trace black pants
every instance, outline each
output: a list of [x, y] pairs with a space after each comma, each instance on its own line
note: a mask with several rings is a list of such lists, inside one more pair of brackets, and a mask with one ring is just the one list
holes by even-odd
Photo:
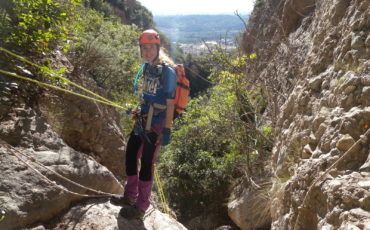
[[128, 141], [126, 152], [126, 172], [127, 176], [137, 175], [138, 167], [138, 157], [140, 146], [144, 144], [142, 153], [141, 158], [141, 167], [139, 177], [141, 181], [152, 181], [152, 171], [154, 154], [157, 146], [155, 144], [157, 140], [158, 136], [155, 132], [151, 132], [144, 135], [137, 135], [133, 132], [131, 132], [130, 137]]

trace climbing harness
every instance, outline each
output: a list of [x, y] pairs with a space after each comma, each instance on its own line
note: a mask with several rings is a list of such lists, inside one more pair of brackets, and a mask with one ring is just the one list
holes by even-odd
[[147, 105], [149, 108], [149, 109], [148, 113], [143, 116], [146, 117], [146, 122], [145, 129], [146, 131], [150, 131], [151, 129], [151, 125], [153, 116], [155, 116], [161, 113], [166, 112], [166, 110], [167, 106], [156, 103], [152, 103], [144, 102], [143, 100], [143, 103]]
[[[156, 129], [151, 126], [151, 124], [147, 129], [148, 123], [152, 123], [150, 122], [152, 121], [148, 122], [148, 115], [150, 114], [141, 114], [140, 111], [137, 110], [132, 112], [135, 122], [134, 127], [134, 131], [135, 135], [141, 135], [145, 137], [148, 142], [148, 143], [153, 144], [147, 135], [147, 132], [153, 132], [159, 136], [160, 138], [161, 134]], [[153, 113], [152, 111], [152, 116], [160, 114], [160, 113], [164, 111], [154, 111]], [[143, 125], [145, 122], [145, 128], [144, 125]]]
[[150, 131], [151, 127], [152, 120], [154, 109], [153, 105], [150, 105], [149, 108], [148, 115], [145, 128], [145, 131]]

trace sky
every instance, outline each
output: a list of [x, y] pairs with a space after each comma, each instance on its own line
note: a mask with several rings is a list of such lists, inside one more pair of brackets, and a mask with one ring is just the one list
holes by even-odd
[[180, 0], [137, 0], [156, 16], [163, 15], [174, 15], [179, 14], [183, 15], [192, 14], [233, 14], [237, 9], [240, 14], [244, 14], [249, 13], [253, 10], [253, 5], [255, 0]]

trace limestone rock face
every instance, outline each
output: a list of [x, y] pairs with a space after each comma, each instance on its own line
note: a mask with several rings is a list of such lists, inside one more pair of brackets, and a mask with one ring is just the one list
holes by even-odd
[[[125, 140], [120, 127], [118, 113], [114, 108], [68, 94], [55, 92], [51, 92], [45, 91], [38, 101], [40, 109], [42, 115], [52, 127], [55, 132], [60, 136], [63, 141], [74, 149], [92, 156], [95, 160], [105, 166], [114, 173], [117, 178], [122, 181], [124, 177], [124, 169], [125, 171], [124, 160]], [[103, 91], [94, 85], [91, 79], [81, 76], [77, 83], [100, 94], [104, 95]]]
[[[370, 207], [368, 203], [370, 197], [368, 185], [370, 180], [369, 163], [370, 137], [363, 136], [370, 126], [370, 106], [369, 88], [370, 70], [369, 21], [370, 0], [327, 0], [321, 1], [301, 0], [268, 0], [257, 1], [244, 36], [243, 46], [246, 53], [256, 52], [260, 61], [255, 64], [254, 76], [259, 79], [263, 79], [266, 84], [273, 82], [272, 92], [279, 92], [274, 99], [275, 103], [267, 112], [276, 128], [276, 136], [272, 158], [272, 170], [276, 176], [273, 188], [280, 189], [270, 191], [271, 196], [268, 204], [271, 211], [272, 229], [345, 229], [370, 229]], [[324, 173], [337, 159], [341, 160], [312, 190], [308, 196], [306, 205], [302, 208], [302, 203], [312, 182]], [[359, 144], [346, 153], [360, 138]], [[245, 193], [245, 205], [250, 201]], [[246, 215], [239, 218], [246, 220], [250, 216]], [[347, 157], [341, 158], [345, 152]], [[252, 229], [250, 226], [242, 229]]]
[[[82, 185], [109, 193], [123, 193], [123, 188], [114, 175], [105, 167], [95, 161], [92, 157], [76, 151], [68, 146], [51, 127], [44, 116], [26, 99], [19, 95], [14, 95], [1, 98], [1, 109], [2, 107], [0, 134], [0, 172], [0, 208], [6, 211], [5, 219], [0, 222], [0, 229], [16, 229], [37, 222], [47, 221], [70, 206], [72, 202], [80, 201], [82, 197], [70, 194], [56, 186], [61, 185], [66, 189], [83, 194], [87, 191], [63, 180], [50, 171], [53, 170], [61, 175]], [[43, 176], [49, 178], [54, 184], [48, 183]], [[37, 163], [42, 164], [50, 170], [40, 167]], [[32, 169], [38, 170], [41, 175]]]
[[[35, 151], [31, 149], [13, 148], [9, 149], [6, 145], [0, 143], [0, 165], [2, 173], [0, 175], [1, 184], [0, 197], [1, 208], [6, 210], [6, 215], [4, 220], [0, 224], [0, 229], [13, 229], [37, 222], [47, 221], [63, 210], [69, 207], [73, 203], [83, 198], [66, 192], [55, 186], [58, 184], [69, 190], [83, 194], [87, 193], [86, 189], [79, 188], [59, 178], [53, 173], [38, 166], [33, 162], [38, 162], [66, 177], [82, 185], [98, 190], [110, 193], [123, 193], [123, 188], [111, 172], [104, 167], [88, 157], [77, 152], [72, 149], [65, 146], [58, 151]], [[17, 157], [14, 154], [23, 159], [32, 167], [38, 170], [44, 175], [56, 184], [50, 184]], [[32, 160], [27, 160], [24, 154], [30, 156]]]

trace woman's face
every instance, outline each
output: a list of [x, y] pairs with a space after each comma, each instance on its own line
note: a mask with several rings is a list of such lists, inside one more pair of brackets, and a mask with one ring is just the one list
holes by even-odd
[[158, 53], [157, 46], [156, 44], [143, 44], [141, 47], [142, 55], [146, 61], [152, 63], [155, 58], [156, 58]]

